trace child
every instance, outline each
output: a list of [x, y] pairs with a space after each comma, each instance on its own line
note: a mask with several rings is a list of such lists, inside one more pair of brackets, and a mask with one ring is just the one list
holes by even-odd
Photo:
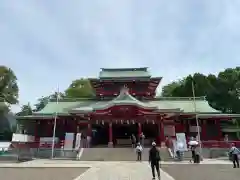
[[142, 153], [143, 149], [140, 143], [138, 143], [136, 148], [137, 156], [137, 161], [141, 161], [142, 159]]

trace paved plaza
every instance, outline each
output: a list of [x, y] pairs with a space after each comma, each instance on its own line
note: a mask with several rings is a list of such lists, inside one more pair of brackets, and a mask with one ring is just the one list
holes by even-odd
[[1, 179], [6, 180], [72, 180], [76, 178], [88, 169], [86, 168], [0, 168]]
[[[44, 180], [90, 180], [146, 180], [151, 179], [151, 171], [148, 162], [98, 162], [90, 161], [86, 162], [65, 160], [36, 160], [17, 164], [0, 164], [0, 169], [1, 179], [16, 180]], [[239, 179], [240, 175], [240, 169], [233, 169], [231, 164], [227, 161], [217, 160], [205, 160], [202, 164], [198, 165], [189, 164], [189, 162], [183, 162], [179, 163], [171, 162], [162, 162], [161, 167], [161, 179], [164, 180], [211, 180], [235, 180]]]

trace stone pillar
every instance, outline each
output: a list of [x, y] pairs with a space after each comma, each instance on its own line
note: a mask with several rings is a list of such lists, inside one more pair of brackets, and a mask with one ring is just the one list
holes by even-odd
[[109, 126], [109, 140], [108, 145], [109, 147], [113, 147], [113, 139], [112, 128], [112, 124], [110, 121]]

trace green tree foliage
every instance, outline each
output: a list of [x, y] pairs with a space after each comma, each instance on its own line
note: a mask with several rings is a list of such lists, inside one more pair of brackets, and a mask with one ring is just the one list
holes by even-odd
[[22, 110], [15, 115], [22, 116], [32, 115], [33, 111], [29, 102], [27, 105], [23, 105], [21, 108], [21, 109]]
[[57, 98], [57, 93], [59, 96], [59, 100], [66, 98], [74, 99], [77, 98], [90, 98], [95, 96], [93, 95], [95, 95], [93, 90], [88, 79], [77, 79], [79, 80], [74, 80], [70, 85], [65, 91], [65, 93], [59, 92], [61, 93], [54, 92], [56, 93], [51, 94], [51, 95], [39, 98], [37, 104], [36, 102], [34, 111], [39, 111], [43, 109], [50, 100], [54, 102]]
[[0, 102], [3, 101], [8, 103], [9, 104], [16, 104], [18, 101], [18, 93], [19, 91], [17, 83], [17, 78], [14, 73], [11, 69], [4, 66], [0, 66]]
[[9, 105], [18, 103], [18, 95], [19, 91], [17, 83], [17, 78], [13, 71], [9, 68], [0, 65], [0, 134], [2, 140], [9, 140], [9, 137], [11, 140], [11, 133], [10, 126], [9, 122], [7, 118], [7, 114], [9, 113]]
[[197, 96], [205, 96], [209, 103], [212, 107], [226, 113], [240, 113], [240, 66], [235, 68], [230, 68], [223, 71], [218, 74], [218, 76], [212, 75], [211, 74], [207, 76], [196, 72], [193, 76], [189, 75], [181, 80], [182, 81], [177, 81], [169, 84], [164, 87], [161, 95], [171, 97], [193, 97], [192, 84], [194, 84], [195, 94]]
[[57, 93], [60, 100], [61, 99], [65, 97], [66, 96], [62, 93], [54, 92], [56, 93], [54, 93], [51, 95], [39, 98], [37, 104], [36, 102], [34, 111], [37, 111], [35, 112], [42, 110], [50, 100], [54, 100], [53, 101], [57, 99]]
[[47, 97], [42, 97], [38, 99], [38, 102], [34, 105], [35, 107], [34, 111], [39, 111], [43, 109], [45, 107], [49, 100], [49, 96], [45, 96]]
[[74, 80], [66, 90], [65, 92], [65, 96], [68, 98], [90, 98], [95, 96], [95, 94], [88, 79], [76, 79], [78, 80]]

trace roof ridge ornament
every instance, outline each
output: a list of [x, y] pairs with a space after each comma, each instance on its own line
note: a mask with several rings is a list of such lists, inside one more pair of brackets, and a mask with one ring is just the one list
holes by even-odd
[[121, 94], [128, 95], [129, 93], [129, 88], [125, 85], [121, 88], [120, 93]]

